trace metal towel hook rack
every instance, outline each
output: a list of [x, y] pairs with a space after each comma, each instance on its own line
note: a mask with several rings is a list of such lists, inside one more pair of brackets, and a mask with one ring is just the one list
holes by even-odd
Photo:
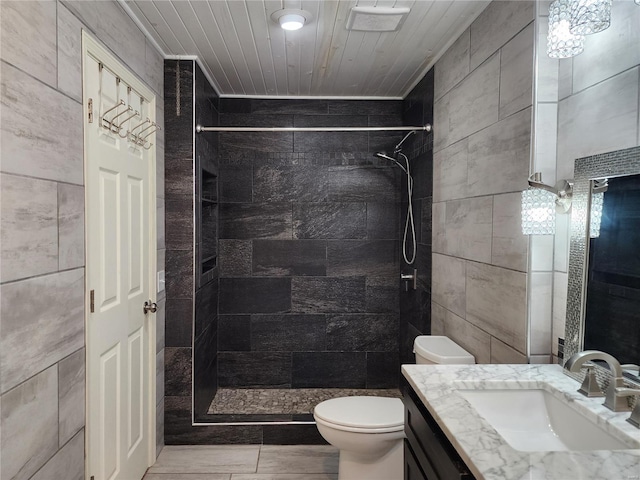
[[113, 130], [119, 134], [121, 127], [121, 125], [125, 122], [123, 121], [116, 125], [115, 120], [119, 117], [129, 112], [134, 111], [134, 109], [130, 106], [128, 106], [125, 110], [115, 115], [110, 121], [112, 129], [112, 132]]
[[[151, 125], [144, 129], [145, 130], [140, 130], [140, 132], [135, 140], [136, 144], [142, 146], [145, 150], [149, 150], [153, 144], [150, 141], [148, 148], [146, 145], [147, 141], [146, 138], [152, 135], [160, 129], [160, 125], [155, 122], [151, 122]], [[149, 128], [154, 128], [143, 137], [141, 133], [151, 129]]]
[[142, 133], [154, 127], [155, 123], [155, 122], [151, 121], [148, 119], [150, 122], [149, 126], [146, 127], [139, 131], [139, 133], [135, 134], [133, 140], [137, 145], [143, 145], [145, 141], [142, 139], [147, 137], [142, 137]]
[[132, 128], [129, 132], [130, 134], [134, 135], [134, 131], [146, 124], [151, 122], [150, 118], [147, 117], [144, 121]]
[[119, 132], [119, 127], [113, 124], [113, 120], [123, 113], [126, 113], [127, 110], [115, 115], [110, 121], [105, 118], [108, 113], [119, 108], [121, 106], [126, 105], [124, 100], [120, 100], [116, 105], [112, 107], [105, 111], [101, 118], [101, 126], [115, 133]]
[[[129, 111], [133, 111], [135, 113], [133, 113], [118, 124], [118, 128], [121, 129], [124, 124], [125, 123], [131, 119], [135, 117], [140, 116], [140, 112], [139, 112], [131, 107], [129, 107]], [[117, 134], [122, 138], [126, 138], [128, 136], [129, 132], [127, 131], [124, 136], [120, 133]]]
[[[143, 141], [144, 139], [162, 129], [156, 122], [150, 122], [154, 124], [151, 126], [156, 128], [153, 130], [152, 130], [143, 137], [142, 138], [139, 134], [138, 136], [139, 140]], [[148, 127], [144, 129], [147, 130], [150, 128]]]
[[141, 130], [138, 134], [134, 133], [136, 130], [151, 122], [150, 118], [147, 117], [144, 121], [134, 127], [130, 130], [128, 132], [129, 139], [136, 144], [137, 144], [137, 140], [139, 137], [139, 133], [140, 133], [148, 128], [148, 127]]
[[[160, 126], [148, 117], [131, 128], [126, 130], [125, 124], [129, 122], [129, 128], [133, 123], [133, 119], [138, 117], [142, 119], [145, 101], [144, 97], [140, 95], [140, 104], [136, 105], [137, 109], [130, 105], [132, 94], [137, 94], [131, 86], [125, 83], [126, 89], [126, 99], [119, 99], [116, 104], [106, 110], [100, 117], [99, 127], [104, 128], [112, 133], [118, 134], [118, 136], [148, 150], [154, 145], [148, 139], [152, 134], [160, 130]], [[101, 106], [101, 110], [104, 101], [102, 96], [104, 92], [103, 87], [103, 76], [104, 70], [109, 70], [102, 63], [98, 63], [99, 77], [99, 99]], [[116, 92], [120, 92], [120, 85], [123, 81], [109, 69], [115, 80]], [[89, 123], [93, 122], [91, 115], [92, 104], [93, 100], [89, 98]], [[121, 112], [119, 107], [125, 107]], [[121, 96], [116, 93], [117, 97]], [[106, 118], [111, 115], [111, 118]]]

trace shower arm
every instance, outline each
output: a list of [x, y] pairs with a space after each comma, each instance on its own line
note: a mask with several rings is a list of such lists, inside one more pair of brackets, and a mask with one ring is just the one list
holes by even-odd
[[[422, 126], [376, 127], [251, 127], [215, 126], [206, 126], [196, 125], [196, 132], [200, 133], [205, 132], [348, 132], [365, 131], [365, 132], [386, 131], [421, 131], [432, 132], [432, 127], [430, 123]], [[410, 132], [407, 136], [412, 135]]]
[[401, 152], [402, 149], [401, 148], [402, 144], [412, 135], [416, 133], [416, 130], [411, 130], [413, 131], [409, 131], [395, 147], [394, 149], [394, 153], [398, 153]]

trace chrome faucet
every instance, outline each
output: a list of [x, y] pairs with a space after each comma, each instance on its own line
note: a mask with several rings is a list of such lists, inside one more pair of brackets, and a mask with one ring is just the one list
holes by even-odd
[[[607, 363], [612, 374], [612, 378], [605, 393], [605, 399], [604, 406], [615, 412], [629, 411], [628, 403], [625, 394], [618, 390], [618, 388], [623, 388], [624, 384], [622, 376], [622, 368], [619, 362], [611, 355], [601, 351], [595, 350], [586, 350], [575, 354], [570, 357], [563, 367], [570, 372], [577, 373], [586, 362], [593, 360], [601, 360]], [[585, 383], [595, 381], [595, 376], [589, 371], [579, 392], [585, 394]]]

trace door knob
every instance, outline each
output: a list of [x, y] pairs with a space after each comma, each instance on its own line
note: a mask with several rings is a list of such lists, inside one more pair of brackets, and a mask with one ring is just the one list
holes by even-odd
[[155, 313], [157, 310], [157, 305], [155, 302], [151, 302], [151, 300], [145, 301], [143, 309], [143, 310], [145, 314], [150, 313], [148, 312]]

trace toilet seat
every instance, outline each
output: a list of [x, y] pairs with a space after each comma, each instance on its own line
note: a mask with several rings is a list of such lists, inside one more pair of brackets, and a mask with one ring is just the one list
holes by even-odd
[[353, 396], [330, 399], [322, 402], [314, 408], [314, 416], [317, 422], [339, 430], [358, 433], [386, 433], [404, 430], [404, 409], [402, 401], [397, 398], [393, 398], [366, 396]]

